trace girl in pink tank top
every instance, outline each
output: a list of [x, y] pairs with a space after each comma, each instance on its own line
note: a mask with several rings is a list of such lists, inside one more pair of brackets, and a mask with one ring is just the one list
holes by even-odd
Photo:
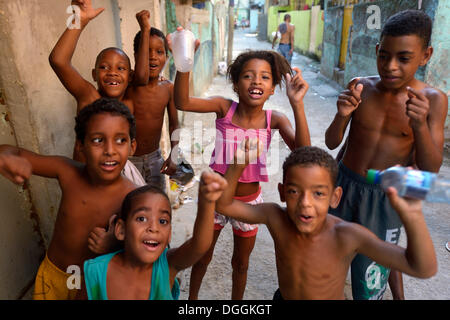
[[[235, 198], [252, 204], [262, 202], [260, 183], [268, 181], [268, 176], [265, 162], [267, 150], [270, 144], [272, 130], [279, 130], [281, 136], [291, 150], [298, 147], [310, 145], [310, 135], [304, 111], [303, 98], [308, 88], [308, 84], [304, 81], [298, 68], [291, 68], [286, 59], [274, 51], [248, 51], [239, 55], [229, 67], [227, 74], [238, 97], [238, 102], [222, 97], [197, 98], [189, 96], [189, 72], [185, 73], [177, 72], [174, 87], [174, 100], [177, 109], [185, 111], [198, 112], [215, 112], [217, 116], [216, 123], [216, 142], [210, 165], [213, 170], [223, 175], [234, 158], [234, 152], [243, 139], [247, 137], [256, 137], [262, 142], [264, 149], [257, 162], [248, 165], [239, 180]], [[222, 228], [228, 221], [232, 224], [234, 235], [234, 247], [232, 261], [233, 274], [232, 299], [242, 299], [245, 289], [249, 257], [254, 245], [257, 231], [257, 225], [251, 225], [231, 219], [216, 212], [215, 219], [215, 230], [213, 243], [207, 254], [192, 267], [189, 299], [197, 299], [201, 283], [213, 254], [215, 244]], [[286, 91], [295, 117], [295, 131], [286, 116], [280, 112], [269, 110], [263, 110], [264, 104], [274, 92], [276, 86], [281, 84], [283, 80], [286, 85]]]

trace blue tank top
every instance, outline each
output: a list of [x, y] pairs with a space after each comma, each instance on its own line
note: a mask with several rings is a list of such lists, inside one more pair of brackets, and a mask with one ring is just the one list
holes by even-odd
[[[106, 284], [108, 264], [115, 255], [124, 250], [120, 250], [115, 252], [107, 254], [85, 261], [84, 266], [84, 275], [87, 293], [89, 300], [108, 300], [107, 293]], [[176, 278], [172, 289], [170, 289], [169, 274], [169, 268], [166, 255], [168, 250], [167, 247], [159, 258], [153, 263], [151, 285], [149, 300], [178, 300], [180, 292], [178, 281]]]

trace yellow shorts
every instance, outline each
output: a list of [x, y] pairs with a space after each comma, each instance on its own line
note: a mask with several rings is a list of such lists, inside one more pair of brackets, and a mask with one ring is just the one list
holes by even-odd
[[78, 289], [69, 289], [67, 285], [67, 279], [72, 275], [61, 270], [52, 263], [48, 258], [47, 253], [38, 270], [35, 281], [35, 286], [33, 296], [33, 300], [75, 300]]

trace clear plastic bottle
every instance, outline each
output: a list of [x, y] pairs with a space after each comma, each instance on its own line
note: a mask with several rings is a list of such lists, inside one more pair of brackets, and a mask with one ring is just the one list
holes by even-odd
[[380, 183], [384, 190], [391, 186], [395, 188], [400, 196], [415, 198], [432, 202], [450, 203], [450, 180], [444, 179], [434, 173], [406, 168], [397, 166], [389, 168], [383, 171], [371, 169], [368, 172], [367, 177], [367, 181], [373, 183]]

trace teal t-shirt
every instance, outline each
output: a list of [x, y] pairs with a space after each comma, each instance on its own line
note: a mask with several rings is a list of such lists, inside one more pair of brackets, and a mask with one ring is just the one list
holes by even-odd
[[[89, 300], [108, 300], [107, 293], [106, 284], [108, 264], [115, 255], [124, 250], [120, 250], [115, 252], [107, 254], [85, 261], [84, 266], [84, 275], [87, 293]], [[170, 289], [169, 274], [169, 268], [166, 255], [168, 250], [167, 247], [159, 258], [153, 263], [151, 285], [149, 300], [178, 300], [180, 291], [177, 279], [175, 279], [173, 287]]]

